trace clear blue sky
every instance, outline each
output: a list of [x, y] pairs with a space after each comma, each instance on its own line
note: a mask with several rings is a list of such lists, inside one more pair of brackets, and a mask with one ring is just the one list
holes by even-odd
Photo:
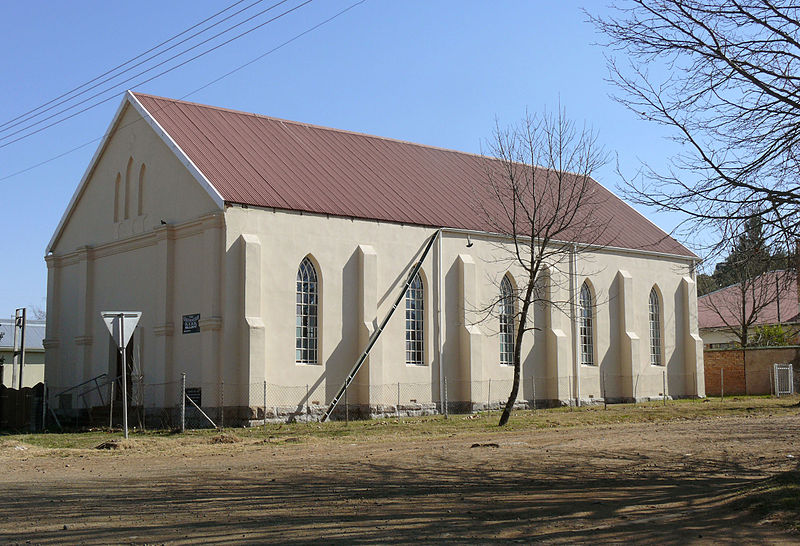
[[[603, 11], [601, 2], [571, 1], [368, 0], [346, 14], [233, 75], [185, 98], [198, 102], [477, 153], [498, 118], [502, 124], [519, 120], [527, 108], [536, 113], [563, 104], [571, 118], [595, 127], [608, 151], [618, 154], [624, 172], [634, 174], [641, 159], [660, 167], [674, 150], [663, 129], [641, 121], [611, 99], [603, 48], [594, 43], [600, 40], [580, 8]], [[5, 2], [1, 10], [5, 25], [0, 37], [3, 53], [0, 86], [0, 124], [99, 75], [233, 3], [198, 0], [115, 2], [77, 0], [73, 2]], [[113, 96], [108, 102], [24, 140], [0, 148], [0, 179], [102, 136], [120, 102], [123, 87], [179, 99], [352, 4], [356, 0], [315, 0], [306, 6], [218, 50], [153, 81], [139, 85], [146, 75], [86, 103]], [[3, 266], [0, 270], [0, 316], [9, 316], [17, 306], [45, 306], [46, 284], [45, 248], [97, 146], [95, 142], [52, 162], [0, 182], [0, 236]], [[619, 184], [613, 162], [595, 177], [612, 190]], [[663, 228], [671, 230], [680, 219], [641, 211]], [[290, 0], [273, 13], [298, 5], [301, 0]], [[264, 9], [276, 0], [267, 0], [258, 6]]]

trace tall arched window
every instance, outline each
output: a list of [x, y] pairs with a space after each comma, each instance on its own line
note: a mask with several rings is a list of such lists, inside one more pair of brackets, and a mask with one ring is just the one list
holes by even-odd
[[145, 180], [145, 172], [146, 168], [144, 163], [142, 163], [139, 173], [138, 188], [138, 200], [137, 215], [142, 217], [143, 211], [144, 198]]
[[424, 365], [424, 289], [422, 279], [418, 272], [411, 283], [406, 293], [406, 363], [410, 365]]
[[507, 275], [502, 280], [500, 288], [500, 365], [514, 365], [514, 314], [514, 292], [511, 282]]
[[579, 327], [581, 364], [586, 365], [594, 365], [593, 326], [593, 300], [591, 290], [587, 282], [584, 282], [580, 290], [579, 307]]
[[114, 207], [114, 214], [113, 212], [114, 223], [119, 222], [120, 218], [120, 213], [119, 215], [120, 207], [121, 179], [121, 173], [117, 173], [115, 181]]
[[650, 341], [650, 361], [651, 365], [662, 365], [662, 351], [661, 328], [661, 309], [659, 296], [655, 286], [651, 290], [649, 298], [649, 319]]
[[296, 295], [296, 362], [306, 364], [318, 364], [318, 298], [319, 290], [316, 270], [310, 259], [306, 256], [301, 263], [297, 272]]
[[132, 182], [131, 180], [133, 163], [133, 159], [131, 156], [127, 165], [125, 178], [124, 197], [124, 219], [128, 219], [130, 217], [131, 195], [131, 188]]

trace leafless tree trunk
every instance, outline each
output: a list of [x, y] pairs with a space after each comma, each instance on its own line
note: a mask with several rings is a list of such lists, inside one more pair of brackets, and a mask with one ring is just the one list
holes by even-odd
[[612, 54], [608, 58], [611, 77], [621, 91], [617, 99], [642, 118], [669, 127], [682, 149], [667, 172], [656, 172], [645, 165], [643, 178], [631, 181], [628, 196], [638, 203], [690, 215], [690, 228], [722, 225], [724, 234], [733, 239], [753, 213], [761, 216], [770, 240], [783, 240], [790, 249], [800, 234], [800, 154], [800, 99], [797, 92], [800, 76], [800, 8], [796, 4], [764, 1], [716, 0], [629, 0], [618, 3], [609, 16], [588, 16], [607, 37]]
[[[540, 116], [527, 115], [517, 126], [502, 129], [498, 124], [489, 142], [486, 162], [486, 195], [482, 195], [478, 205], [492, 231], [505, 235], [508, 242], [498, 245], [508, 262], [522, 271], [512, 295], [514, 306], [513, 384], [499, 423], [501, 427], [507, 423], [519, 392], [522, 344], [526, 334], [535, 328], [529, 316], [533, 305], [538, 302], [556, 306], [567, 312], [569, 301], [550, 301], [543, 283], [546, 269], [566, 268], [577, 241], [581, 249], [592, 247], [604, 239], [607, 222], [594, 214], [608, 195], [590, 176], [606, 161], [606, 153], [598, 146], [595, 132], [586, 128], [578, 129], [560, 108], [556, 113], [546, 113]], [[485, 318], [494, 315], [507, 300], [500, 295], [485, 307]]]
[[701, 311], [705, 308], [711, 311], [723, 325], [723, 329], [736, 336], [742, 349], [750, 345], [750, 335], [754, 326], [759, 323], [768, 307], [773, 306], [782, 298], [794, 294], [796, 289], [796, 278], [794, 272], [785, 270], [769, 271], [756, 276], [748, 273], [748, 269], [743, 263], [741, 268], [734, 269], [739, 277], [739, 282], [733, 285], [708, 294], [697, 300]]

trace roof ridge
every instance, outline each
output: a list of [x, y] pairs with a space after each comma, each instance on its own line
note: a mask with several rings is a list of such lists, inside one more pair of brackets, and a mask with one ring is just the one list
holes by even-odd
[[[497, 160], [498, 158], [477, 153], [438, 146], [362, 132], [321, 125], [262, 114], [201, 103], [138, 92], [130, 91], [133, 95], [147, 97], [154, 99], [189, 105], [269, 120], [305, 127], [371, 138], [396, 143], [406, 144], [412, 146], [479, 158], [493, 160]], [[545, 167], [535, 166], [539, 168]]]

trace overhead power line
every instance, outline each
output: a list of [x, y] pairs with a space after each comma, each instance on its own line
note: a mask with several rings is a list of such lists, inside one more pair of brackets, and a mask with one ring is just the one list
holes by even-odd
[[[280, 1], [252, 16], [156, 64], [106, 88], [37, 121], [5, 135], [0, 138], [0, 149], [33, 135], [78, 115], [113, 98], [113, 96], [82, 109], [36, 130], [24, 134], [11, 140], [12, 137], [41, 124], [60, 115], [70, 111], [135, 79], [150, 72], [159, 67], [164, 65], [254, 19], [290, 0], [280, 0]], [[136, 84], [141, 85], [184, 65], [250, 33], [312, 2], [314, 0], [308, 0], [284, 12], [279, 15], [261, 23], [174, 66]]]
[[[262, 54], [198, 88], [180, 97], [180, 101], [214, 84], [286, 46], [309, 33], [334, 20], [354, 8], [366, 2], [368, 0], [359, 0], [319, 23], [309, 28]], [[97, 137], [59, 154], [20, 170], [4, 176], [0, 177], [0, 181], [4, 181], [38, 168], [100, 141], [103, 137]], [[103, 101], [105, 102], [119, 96], [118, 94]], [[130, 122], [122, 127], [126, 127], [140, 120]]]
[[[108, 75], [152, 52], [203, 24], [213, 19], [246, 0], [238, 0], [238, 1], [194, 25], [143, 52], [132, 58], [60, 95], [1, 124], [0, 125], [0, 132], [5, 127], [10, 125], [15, 126], [14, 122], [21, 120], [23, 122], [32, 117], [20, 120], [43, 109], [46, 111], [50, 109], [46, 107], [66, 97]], [[248, 9], [254, 5], [264, 0], [257, 0], [256, 2], [238, 11], [234, 14], [208, 27], [200, 32], [203, 32]], [[121, 74], [133, 68], [133, 66], [120, 73]], [[88, 90], [85, 90], [75, 96], [79, 96]]]

